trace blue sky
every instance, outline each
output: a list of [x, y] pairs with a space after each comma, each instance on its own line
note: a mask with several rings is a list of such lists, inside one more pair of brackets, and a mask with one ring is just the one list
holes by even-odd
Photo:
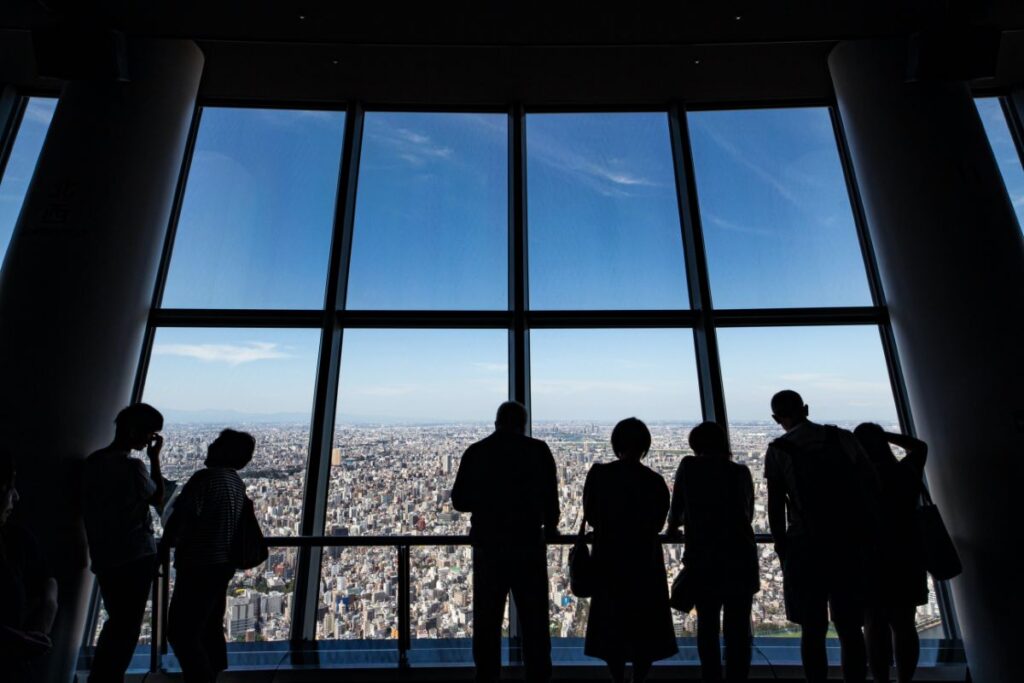
[[[323, 303], [344, 121], [341, 112], [206, 109], [202, 119], [163, 305], [176, 307], [319, 308]], [[370, 112], [366, 115], [347, 306], [356, 309], [504, 309], [507, 305], [507, 121], [503, 115]], [[688, 114], [714, 303], [718, 308], [852, 305], [871, 304], [828, 113], [823, 109], [769, 109]], [[540, 309], [605, 308], [660, 309], [689, 307], [666, 115], [655, 113], [530, 115], [526, 123], [531, 307]], [[345, 332], [339, 405], [340, 421], [490, 420], [495, 405], [507, 395], [507, 332], [503, 330], [352, 330]], [[700, 417], [692, 333], [688, 330], [535, 330], [531, 335], [532, 394], [535, 419], [611, 421], [631, 414], [653, 421], [692, 421]], [[767, 400], [778, 387], [802, 390], [816, 416], [828, 420], [893, 419], [895, 415], [878, 334], [874, 327], [720, 329], [719, 338], [729, 415], [735, 421], [768, 419]], [[172, 412], [234, 411], [309, 419], [320, 340], [318, 330], [258, 330], [162, 329], [157, 334], [145, 398]], [[0, 188], [0, 249], [5, 247], [53, 105], [33, 99]], [[1018, 211], [1024, 203], [1024, 174], [998, 109], [978, 103]]]
[[56, 100], [48, 98], [32, 98], [27, 105], [20, 127], [0, 183], [0, 259], [5, 254], [14, 228], [51, 120], [56, 106]]

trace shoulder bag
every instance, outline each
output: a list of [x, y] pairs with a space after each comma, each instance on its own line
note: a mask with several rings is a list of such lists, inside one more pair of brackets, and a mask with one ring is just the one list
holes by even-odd
[[581, 523], [577, 539], [569, 554], [570, 591], [579, 598], [592, 597], [594, 588], [594, 562], [585, 538], [586, 526], [585, 516]]
[[959, 556], [941, 516], [938, 508], [933, 502], [928, 491], [922, 484], [921, 491], [922, 503], [917, 509], [917, 520], [920, 529], [925, 568], [935, 580], [940, 581], [951, 579], [963, 572]]
[[238, 569], [252, 569], [264, 563], [269, 558], [269, 550], [254, 510], [254, 506], [251, 500], [245, 495], [239, 520], [232, 540], [231, 551], [231, 564]]

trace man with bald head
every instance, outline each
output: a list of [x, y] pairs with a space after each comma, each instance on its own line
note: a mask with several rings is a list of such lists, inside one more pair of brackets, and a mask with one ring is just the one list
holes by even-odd
[[865, 601], [866, 562], [874, 531], [871, 501], [877, 486], [869, 460], [852, 433], [834, 426], [816, 424], [808, 419], [809, 409], [797, 391], [783, 390], [771, 399], [772, 417], [786, 432], [768, 446], [764, 469], [768, 490], [768, 511], [770, 528], [783, 571], [787, 619], [802, 626], [801, 653], [807, 681], [824, 681], [827, 677], [826, 637], [830, 615], [840, 640], [843, 675], [845, 681], [864, 681], [866, 677], [866, 653], [862, 630]]
[[501, 650], [501, 629], [507, 596], [511, 593], [515, 601], [521, 630], [526, 681], [544, 683], [550, 679], [551, 667], [546, 550], [546, 537], [557, 533], [559, 514], [556, 467], [550, 450], [545, 442], [526, 436], [527, 412], [524, 404], [508, 401], [498, 407], [494, 433], [469, 447], [462, 457], [451, 494], [452, 505], [456, 510], [472, 513], [470, 537], [473, 549], [473, 651], [477, 681], [481, 683], [497, 682], [500, 672]]

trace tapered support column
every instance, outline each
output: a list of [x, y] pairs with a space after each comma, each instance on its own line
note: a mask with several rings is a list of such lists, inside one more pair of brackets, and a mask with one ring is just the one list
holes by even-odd
[[129, 401], [159, 263], [203, 65], [203, 55], [192, 41], [131, 41], [128, 54], [131, 82], [70, 82], [63, 90], [0, 275], [0, 437], [19, 459], [18, 489], [22, 497], [17, 516], [42, 542], [58, 578], [60, 609], [44, 680], [69, 681], [77, 655], [91, 579], [79, 506], [79, 466], [83, 457], [112, 439], [115, 412]]
[[830, 55], [829, 64], [889, 308], [918, 432], [930, 445], [927, 477], [964, 562], [964, 574], [951, 583], [973, 680], [985, 683], [1013, 680], [1020, 669], [1017, 652], [1024, 601], [1018, 561], [1013, 559], [1022, 538], [1019, 497], [1024, 483], [1024, 241], [966, 82], [906, 82], [906, 47], [901, 41], [842, 42]]

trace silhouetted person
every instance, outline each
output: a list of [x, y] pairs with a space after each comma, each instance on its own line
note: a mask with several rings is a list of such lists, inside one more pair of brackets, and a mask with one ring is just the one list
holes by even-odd
[[855, 437], [849, 431], [813, 423], [808, 418], [809, 410], [798, 393], [787, 389], [776, 394], [771, 401], [774, 420], [787, 432], [769, 445], [765, 459], [765, 477], [767, 481], [769, 525], [783, 570], [785, 606], [788, 620], [802, 625], [801, 656], [808, 681], [825, 681], [827, 674], [826, 636], [830, 614], [840, 641], [843, 676], [846, 681], [866, 680], [866, 650], [862, 631], [866, 594], [866, 576], [869, 545], [874, 530], [872, 522], [872, 500], [877, 484], [870, 464]]
[[[875, 681], [889, 681], [890, 667], [894, 653], [898, 682], [905, 683], [913, 679], [919, 656], [919, 641], [915, 620], [916, 606], [928, 603], [928, 589], [921, 534], [917, 521], [916, 510], [922, 490], [927, 447], [924, 442], [910, 436], [885, 432], [879, 425], [867, 423], [858, 426], [854, 431], [878, 474], [881, 486], [879, 518], [878, 553], [875, 558], [865, 623], [865, 632], [871, 671]], [[898, 461], [889, 444], [903, 448], [907, 454]]]
[[161, 542], [161, 553], [168, 553], [170, 545], [175, 547], [175, 585], [168, 616], [168, 640], [174, 649], [186, 683], [210, 683], [228, 666], [223, 624], [226, 607], [226, 591], [235, 571], [231, 558], [231, 550], [245, 501], [245, 486], [237, 472], [251, 461], [256, 442], [250, 434], [225, 428], [209, 447], [205, 467], [191, 476], [176, 500]]
[[557, 533], [559, 510], [556, 469], [553, 457], [546, 443], [526, 436], [527, 411], [521, 403], [507, 402], [498, 407], [494, 433], [469, 447], [463, 454], [451, 495], [452, 505], [456, 510], [472, 513], [470, 538], [473, 548], [473, 649], [477, 682], [497, 681], [500, 673], [501, 631], [506, 599], [510, 591], [515, 601], [521, 629], [526, 680], [547, 682], [551, 673], [546, 537]]
[[683, 561], [696, 598], [698, 653], [700, 657], [703, 681], [718, 681], [722, 679], [719, 633], [720, 623], [724, 626], [728, 681], [747, 681], [751, 658], [751, 611], [753, 594], [759, 590], [759, 566], [752, 523], [754, 508], [754, 492], [751, 474], [747, 466], [732, 462], [726, 432], [718, 423], [704, 422], [689, 432], [689, 445], [696, 455], [683, 458], [676, 473], [669, 519], [669, 533], [676, 534], [681, 524], [685, 527], [686, 540]]
[[[163, 417], [154, 407], [138, 402], [122, 410], [116, 417], [115, 437], [110, 445], [88, 456], [83, 467], [83, 514], [89, 546], [92, 571], [96, 574], [107, 617], [97, 643], [89, 681], [95, 683], [114, 681], [120, 683], [135, 651], [156, 565], [156, 547], [150, 514], [150, 505], [162, 506], [164, 490], [159, 458], [163, 440], [159, 433], [163, 426]], [[149, 461], [148, 470], [140, 460], [130, 457], [132, 451], [144, 449]]]
[[32, 535], [18, 525], [10, 522], [10, 517], [19, 498], [15, 485], [16, 473], [15, 461], [11, 453], [0, 448], [0, 678], [11, 683], [26, 683], [39, 680], [34, 669], [34, 660], [51, 649], [50, 633], [57, 611], [57, 586]]
[[606, 660], [613, 681], [620, 683], [625, 680], [625, 663], [633, 662], [633, 683], [643, 683], [653, 662], [676, 654], [677, 648], [668, 597], [667, 578], [659, 533], [664, 526], [670, 503], [668, 487], [661, 476], [641, 463], [651, 446], [651, 435], [645, 424], [636, 418], [628, 418], [619, 422], [612, 431], [611, 446], [618, 460], [592, 466], [585, 481], [583, 501], [585, 518], [594, 529], [593, 556], [595, 581], [586, 632], [584, 654]]

